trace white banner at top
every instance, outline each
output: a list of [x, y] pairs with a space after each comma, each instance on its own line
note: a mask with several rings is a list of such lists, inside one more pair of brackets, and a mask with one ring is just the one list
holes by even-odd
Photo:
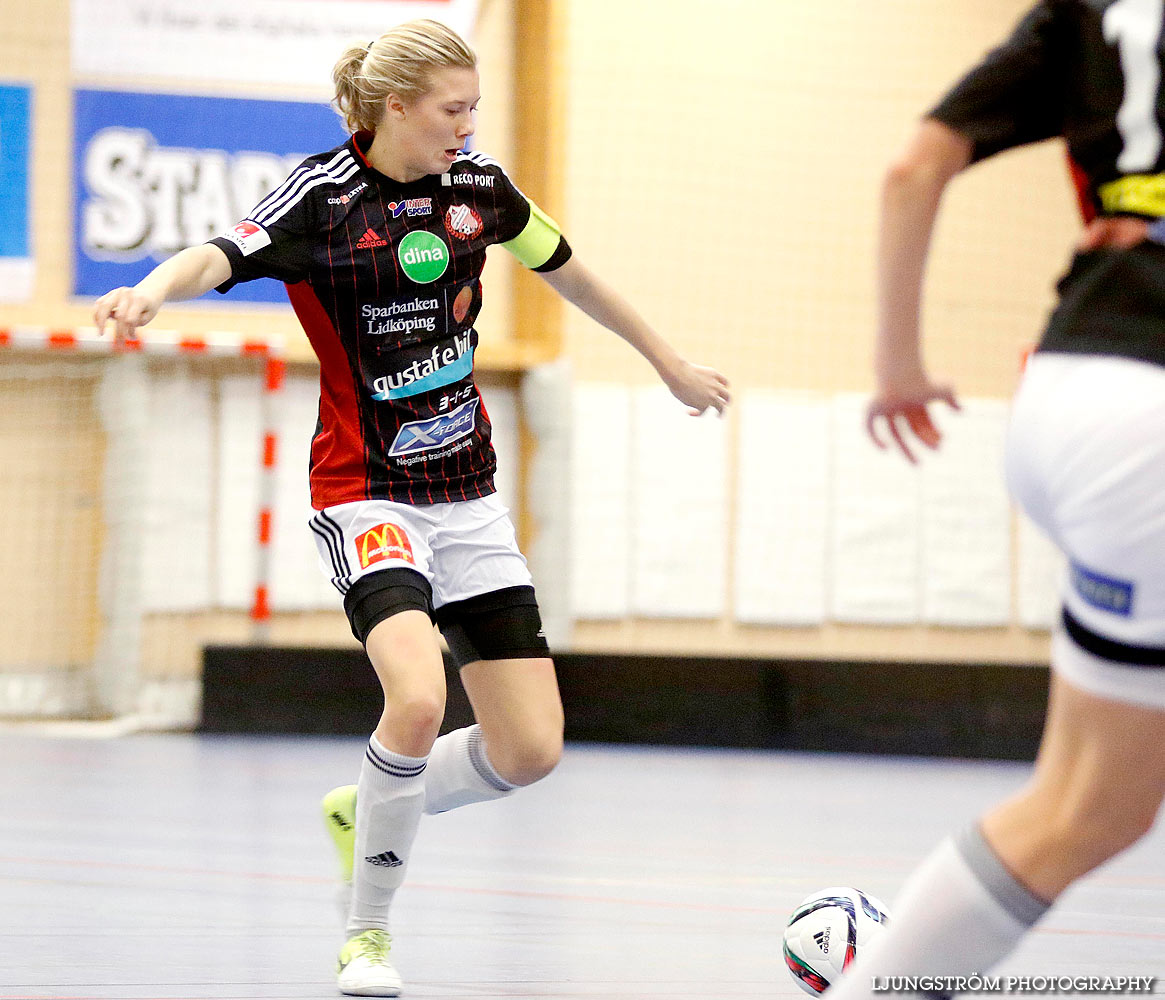
[[345, 47], [355, 41], [371, 41], [393, 25], [421, 16], [439, 20], [470, 40], [480, 0], [218, 0], [72, 0], [72, 68], [76, 77], [117, 79], [140, 76], [269, 85], [331, 92], [331, 69]]

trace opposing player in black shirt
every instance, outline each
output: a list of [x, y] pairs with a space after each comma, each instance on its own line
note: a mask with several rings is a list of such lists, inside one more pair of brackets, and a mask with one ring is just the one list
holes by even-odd
[[1024, 17], [1010, 38], [967, 75], [928, 115], [885, 183], [879, 255], [880, 309], [876, 369], [878, 388], [867, 417], [876, 442], [884, 428], [913, 462], [903, 422], [925, 446], [938, 447], [939, 435], [926, 410], [936, 400], [956, 405], [953, 389], [929, 379], [919, 345], [919, 310], [925, 258], [942, 191], [953, 177], [973, 162], [1022, 144], [1062, 135], [1074, 162], [1087, 227], [1042, 340], [1031, 359], [1014, 404], [1007, 446], [1008, 480], [1013, 494], [1070, 560], [1061, 625], [1052, 639], [1053, 672], [1046, 728], [1033, 776], [1021, 793], [989, 811], [973, 828], [941, 845], [911, 877], [891, 911], [891, 922], [879, 941], [830, 992], [839, 1000], [871, 996], [876, 985], [896, 989], [888, 977], [980, 975], [1007, 954], [1069, 884], [1138, 840], [1152, 825], [1165, 795], [1165, 247], [1151, 237], [1165, 214], [1162, 76], [1163, 0], [1042, 0]]
[[[728, 405], [728, 382], [717, 371], [689, 364], [573, 255], [556, 224], [522, 194], [493, 159], [461, 150], [472, 132], [479, 95], [475, 55], [457, 35], [436, 22], [415, 20], [344, 54], [334, 69], [338, 105], [353, 136], [337, 149], [309, 158], [231, 232], [165, 261], [134, 288], [120, 288], [99, 299], [94, 317], [100, 329], [110, 320], [123, 338], [154, 317], [161, 304], [264, 275], [282, 280], [321, 364], [321, 408], [311, 451], [312, 527], [326, 572], [341, 592], [354, 634], [363, 642], [384, 689], [384, 712], [368, 746], [357, 785], [335, 789], [323, 803], [352, 891], [338, 973], [342, 993], [395, 997], [402, 985], [389, 959], [388, 909], [404, 875], [420, 816], [502, 796], [547, 774], [561, 756], [564, 715], [531, 580], [507, 513], [494, 493], [489, 421], [472, 375], [485, 249], [500, 243], [591, 317], [621, 336], [649, 360], [673, 394], [696, 414]], [[444, 669], [431, 620], [436, 619], [457, 661], [478, 724], [436, 739], [445, 704]]]

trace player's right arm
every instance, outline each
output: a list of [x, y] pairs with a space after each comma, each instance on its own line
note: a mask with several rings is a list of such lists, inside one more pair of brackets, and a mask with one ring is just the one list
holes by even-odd
[[867, 430], [877, 445], [885, 447], [877, 430], [883, 421], [896, 446], [913, 463], [914, 457], [898, 423], [902, 420], [917, 439], [930, 448], [938, 447], [941, 435], [927, 412], [927, 404], [940, 399], [957, 408], [952, 387], [932, 383], [926, 372], [921, 351], [919, 321], [924, 271], [934, 225], [945, 186], [963, 169], [1006, 150], [1061, 135], [1070, 60], [1064, 57], [1065, 40], [1072, 37], [1062, 19], [1071, 13], [1057, 0], [1037, 0], [1006, 40], [966, 74], [923, 119], [902, 156], [888, 171], [883, 188], [878, 254], [878, 326], [875, 370], [877, 389], [867, 411]]
[[941, 437], [927, 410], [928, 403], [939, 399], [958, 409], [952, 387], [933, 383], [926, 372], [921, 351], [920, 314], [925, 265], [942, 195], [949, 183], [971, 161], [972, 145], [969, 139], [935, 119], [924, 118], [902, 156], [889, 168], [883, 186], [877, 267], [878, 323], [875, 353], [876, 392], [867, 410], [867, 431], [879, 447], [885, 446], [878, 434], [878, 423], [883, 422], [898, 447], [909, 461], [916, 461], [898, 426], [899, 417], [905, 420], [912, 433], [929, 448], [936, 448]]
[[93, 318], [99, 333], [104, 334], [107, 323], [113, 321], [115, 337], [119, 341], [135, 336], [137, 328], [151, 322], [164, 302], [195, 298], [231, 278], [231, 267], [226, 254], [216, 245], [207, 243], [185, 249], [160, 264], [135, 286], [115, 288], [97, 300]]

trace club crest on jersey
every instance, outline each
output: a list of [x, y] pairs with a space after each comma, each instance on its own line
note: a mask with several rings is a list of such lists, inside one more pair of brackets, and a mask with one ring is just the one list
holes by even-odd
[[432, 214], [432, 199], [428, 197], [406, 199], [401, 201], [388, 202], [387, 207], [394, 220], [406, 213], [410, 217]]
[[439, 448], [470, 435], [474, 430], [478, 399], [471, 399], [448, 413], [435, 417], [410, 422], [402, 425], [389, 448], [388, 454], [392, 457], [402, 457]]
[[444, 220], [446, 229], [453, 237], [463, 240], [469, 240], [479, 235], [483, 229], [483, 222], [479, 214], [471, 207], [461, 204], [457, 204], [450, 207], [446, 212]]

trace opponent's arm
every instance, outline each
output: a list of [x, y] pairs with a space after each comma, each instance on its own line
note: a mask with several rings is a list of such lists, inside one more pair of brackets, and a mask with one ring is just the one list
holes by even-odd
[[878, 447], [886, 447], [877, 430], [877, 422], [883, 418], [895, 443], [910, 462], [916, 461], [897, 425], [897, 417], [904, 417], [913, 434], [929, 448], [938, 447], [941, 436], [926, 410], [929, 403], [939, 399], [959, 409], [952, 386], [933, 383], [925, 372], [920, 345], [920, 315], [923, 279], [930, 242], [943, 192], [950, 180], [972, 161], [972, 141], [937, 120], [925, 118], [899, 160], [888, 171], [883, 188], [877, 271], [878, 321], [875, 362], [876, 393], [867, 410], [867, 430]]
[[135, 286], [115, 288], [97, 300], [93, 318], [99, 332], [103, 334], [108, 321], [113, 320], [115, 336], [118, 341], [134, 336], [136, 329], [152, 320], [164, 302], [194, 298], [226, 281], [231, 275], [231, 266], [225, 253], [218, 246], [208, 243], [182, 250], [157, 266]]
[[560, 267], [540, 274], [557, 292], [597, 322], [625, 340], [650, 362], [673, 395], [688, 406], [692, 415], [699, 415], [711, 407], [721, 414], [730, 401], [728, 380], [715, 369], [693, 365], [682, 358], [671, 345], [652, 329], [621, 295], [604, 283], [579, 261], [577, 256], [572, 256]]

